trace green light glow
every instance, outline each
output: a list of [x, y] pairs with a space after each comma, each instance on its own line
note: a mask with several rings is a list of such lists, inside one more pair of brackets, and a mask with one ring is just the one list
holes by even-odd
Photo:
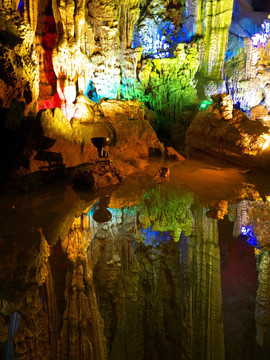
[[200, 108], [201, 110], [205, 110], [211, 103], [212, 105], [212, 101], [205, 100], [201, 103]]

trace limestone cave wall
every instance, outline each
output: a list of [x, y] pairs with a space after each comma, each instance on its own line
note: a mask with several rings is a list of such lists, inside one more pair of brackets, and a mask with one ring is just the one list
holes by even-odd
[[[37, 1], [1, 1], [2, 26], [12, 17], [18, 20], [12, 20], [15, 27], [28, 29], [29, 35], [19, 33], [16, 39], [29, 39], [25, 49], [20, 50], [25, 63], [23, 67], [27, 74], [19, 75], [19, 65], [13, 65], [13, 70], [17, 83], [21, 78], [29, 82], [28, 86], [32, 98], [23, 96], [27, 105], [38, 98], [38, 109], [60, 106], [66, 116], [71, 118], [74, 109], [72, 105], [77, 95], [82, 92], [96, 101], [103, 97], [114, 98], [138, 98], [158, 112], [177, 120], [181, 111], [185, 106], [196, 102], [197, 97], [195, 76], [196, 72], [207, 77], [221, 78], [229, 29], [232, 13], [232, 1], [183, 1], [153, 0], [145, 2], [141, 0], [119, 1], [59, 1], [55, 0]], [[2, 47], [12, 53], [17, 51], [10, 42], [6, 45], [3, 36]], [[7, 37], [11, 37], [12, 31], [3, 27]], [[3, 85], [7, 86], [8, 81], [2, 76]], [[5, 100], [8, 88], [1, 98]], [[28, 62], [32, 65], [27, 73]], [[154, 58], [163, 58], [162, 62]], [[39, 84], [39, 93], [36, 91]]]
[[81, 0], [63, 1], [51, 0], [41, 1], [27, 0], [7, 1], [0, 2], [1, 10], [1, 38], [2, 58], [1, 91], [2, 107], [9, 108], [13, 99], [20, 100], [27, 105], [32, 104], [31, 111], [35, 112], [39, 109], [60, 107], [69, 120], [74, 116], [74, 101], [79, 93], [83, 93], [96, 102], [103, 97], [114, 99], [128, 99], [137, 98], [168, 120], [175, 122], [183, 122], [182, 114], [185, 108], [197, 104], [198, 98], [204, 98], [216, 92], [227, 89], [231, 94], [235, 103], [246, 111], [261, 103], [269, 109], [270, 105], [268, 83], [268, 55], [269, 41], [259, 46], [254, 46], [253, 36], [260, 31], [260, 25], [266, 17], [267, 13], [255, 13], [250, 2], [201, 0], [177, 1], [167, 0], [91, 1]]
[[229, 40], [226, 53], [225, 66], [225, 76], [227, 83], [227, 89], [230, 93], [233, 99], [234, 103], [238, 105], [241, 109], [250, 114], [250, 109], [255, 106], [261, 104], [265, 106], [269, 111], [270, 107], [269, 94], [269, 35], [269, 24], [268, 11], [266, 1], [264, 7], [264, 11], [254, 12], [251, 1], [235, 1], [232, 20], [229, 32]]

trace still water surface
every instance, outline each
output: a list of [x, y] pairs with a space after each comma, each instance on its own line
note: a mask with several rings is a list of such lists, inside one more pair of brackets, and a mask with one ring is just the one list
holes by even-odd
[[170, 179], [160, 183], [153, 182], [155, 170], [160, 164], [154, 163], [142, 174], [131, 177], [122, 184], [93, 193], [77, 191], [69, 184], [60, 184], [27, 194], [2, 197], [0, 214], [0, 359], [106, 359], [115, 360], [234, 359], [270, 359], [270, 260], [268, 252], [270, 244], [267, 237], [270, 220], [270, 207], [267, 198], [270, 193], [266, 175], [244, 174], [241, 170], [219, 164], [190, 160], [178, 165], [170, 165]]

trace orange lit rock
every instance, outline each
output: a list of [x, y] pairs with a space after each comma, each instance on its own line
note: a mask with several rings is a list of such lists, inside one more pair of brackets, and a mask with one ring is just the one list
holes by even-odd
[[96, 104], [83, 94], [79, 94], [76, 98], [75, 105], [75, 109], [73, 118], [78, 119], [82, 122], [87, 122], [85, 123], [93, 122], [95, 117], [95, 110]]
[[232, 116], [233, 106], [233, 102], [230, 96], [225, 93], [223, 93], [221, 94], [222, 102], [222, 106], [220, 107], [221, 113], [223, 117], [225, 120], [229, 120], [232, 119], [233, 115]]
[[251, 108], [251, 120], [256, 120], [258, 118], [263, 117], [267, 115], [268, 115], [268, 110], [265, 106], [261, 105], [258, 105]]
[[5, 343], [3, 342], [7, 341], [8, 337], [8, 327], [3, 316], [1, 314], [0, 317], [0, 343]]
[[[142, 103], [135, 101], [102, 101], [96, 105], [83, 95], [79, 95], [75, 104], [75, 117], [69, 122], [59, 108], [42, 110], [39, 114], [25, 143], [24, 149], [16, 160], [12, 173], [16, 184], [21, 176], [24, 183], [29, 175], [36, 177], [37, 184], [47, 177], [52, 181], [54, 177], [65, 177], [65, 169], [98, 160], [105, 155], [110, 160], [120, 161], [119, 170], [125, 175], [144, 168], [146, 164], [139, 159], [155, 155], [162, 155], [164, 151], [164, 146], [158, 139], [156, 134], [147, 120], [143, 120], [143, 110]], [[116, 181], [112, 179], [110, 181], [96, 180], [96, 187], [112, 184]], [[102, 146], [96, 143], [94, 139], [106, 139], [106, 144]], [[116, 107], [120, 111], [115, 111]], [[124, 170], [120, 169], [123, 165]]]
[[224, 200], [220, 200], [214, 204], [210, 204], [210, 208], [208, 212], [207, 211], [207, 216], [208, 216], [213, 219], [223, 219], [226, 214], [227, 216], [228, 210], [228, 201]]
[[14, 99], [24, 101], [27, 105], [37, 99], [38, 93], [38, 82], [39, 78], [38, 73], [38, 60], [34, 45], [34, 33], [30, 26], [27, 22], [23, 21], [18, 12], [1, 7], [0, 10], [0, 29], [2, 35], [0, 45], [1, 52], [0, 59], [0, 64], [2, 72], [0, 83], [0, 106], [8, 109]]
[[114, 166], [104, 163], [97, 163], [96, 165], [84, 166], [78, 168], [73, 171], [71, 175], [76, 188], [86, 189], [91, 190], [89, 189], [94, 189], [101, 188], [107, 186], [116, 184], [121, 181], [124, 177], [124, 173], [122, 173], [122, 169], [118, 169]]
[[227, 160], [245, 166], [251, 166], [269, 168], [269, 153], [268, 148], [264, 148], [268, 143], [268, 128], [258, 122], [250, 121], [246, 114], [239, 110], [232, 110], [232, 119], [226, 121], [222, 115], [222, 110], [219, 102], [215, 102], [207, 107], [207, 109], [199, 112], [189, 127], [187, 133], [186, 140], [186, 144], [194, 150], [210, 154], [221, 159]]
[[166, 147], [166, 156], [169, 160], [178, 161], [184, 161], [185, 159], [184, 157], [179, 154], [176, 150], [171, 147]]
[[121, 122], [131, 120], [144, 120], [144, 114], [143, 103], [135, 99], [126, 101], [116, 100], [107, 100], [105, 99], [100, 101], [98, 105], [98, 109], [102, 115], [106, 118], [110, 119], [109, 121], [113, 123], [117, 122]]
[[162, 167], [155, 173], [154, 180], [155, 182], [159, 183], [163, 181], [167, 178], [169, 178], [170, 174], [170, 169], [166, 167]]

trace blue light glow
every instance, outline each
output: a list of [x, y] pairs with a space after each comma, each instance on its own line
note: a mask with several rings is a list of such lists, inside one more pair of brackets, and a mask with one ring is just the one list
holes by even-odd
[[24, 1], [22, 0], [20, 0], [18, 6], [18, 10], [21, 16], [23, 16], [24, 6]]
[[136, 78], [127, 78], [123, 77], [122, 80], [122, 84], [121, 82], [120, 89], [121, 95], [122, 95], [124, 99], [129, 99], [134, 97], [133, 94], [135, 90], [136, 84]]
[[169, 21], [165, 22], [161, 21], [156, 21], [153, 19], [146, 19], [144, 26], [137, 30], [135, 29], [133, 38], [132, 43], [132, 48], [144, 47], [142, 53], [144, 57], [163, 58], [174, 57], [174, 52], [179, 42], [183, 41], [181, 34], [177, 32], [173, 23]]
[[151, 57], [154, 58], [168, 58], [172, 56], [173, 55], [169, 52], [164, 52], [160, 51], [159, 53], [152, 55], [148, 56], [151, 58]]
[[[113, 222], [115, 220], [115, 216], [116, 217], [122, 216], [122, 212], [125, 213], [127, 211], [125, 207], [124, 209], [118, 208], [116, 209], [108, 207], [106, 208], [111, 212], [112, 216], [112, 219], [109, 221]], [[98, 201], [91, 207], [92, 208], [88, 211], [87, 216], [93, 217], [93, 215], [95, 212], [99, 207], [99, 201]]]
[[241, 234], [248, 237], [247, 242], [250, 245], [255, 247], [260, 248], [258, 245], [258, 241], [256, 236], [254, 234], [252, 225], [244, 226], [243, 224], [241, 227]]
[[262, 31], [259, 32], [252, 36], [252, 43], [256, 48], [259, 44], [264, 45], [265, 45], [269, 37], [270, 33], [270, 21], [267, 21], [266, 19], [262, 25]]
[[140, 231], [143, 239], [143, 243], [148, 246], [158, 247], [160, 244], [165, 244], [169, 242], [171, 238], [170, 232], [169, 231], [163, 232], [157, 231], [153, 231], [151, 226], [150, 228], [146, 229], [140, 228]]
[[21, 11], [22, 10], [24, 5], [24, 1], [22, 0], [20, 0], [19, 4], [18, 5], [18, 10]]
[[247, 228], [244, 226], [242, 226], [241, 229], [241, 234], [245, 236], [247, 235]]
[[86, 91], [85, 90], [85, 94], [86, 96], [93, 101], [97, 102], [99, 100], [97, 94], [94, 84], [92, 80], [89, 81]]
[[118, 94], [120, 83], [120, 77], [114, 78], [116, 77], [103, 77], [100, 75], [94, 75], [93, 79], [89, 81], [87, 88], [84, 94], [89, 97], [92, 101], [97, 102], [101, 99], [104, 98], [112, 99], [116, 99]]
[[13, 312], [11, 316], [8, 331], [8, 339], [6, 345], [6, 351], [5, 360], [14, 360], [18, 359], [15, 356], [14, 351], [14, 347], [12, 341], [13, 338], [17, 331], [19, 324], [20, 319], [19, 317], [19, 313], [17, 312]]
[[107, 98], [112, 99], [116, 99], [117, 97], [119, 87], [120, 83], [120, 78], [116, 81], [113, 79], [108, 78], [106, 79], [105, 79], [101, 82], [99, 78], [99, 82], [98, 86], [96, 83], [96, 86], [97, 100], [99, 100], [104, 97]]

